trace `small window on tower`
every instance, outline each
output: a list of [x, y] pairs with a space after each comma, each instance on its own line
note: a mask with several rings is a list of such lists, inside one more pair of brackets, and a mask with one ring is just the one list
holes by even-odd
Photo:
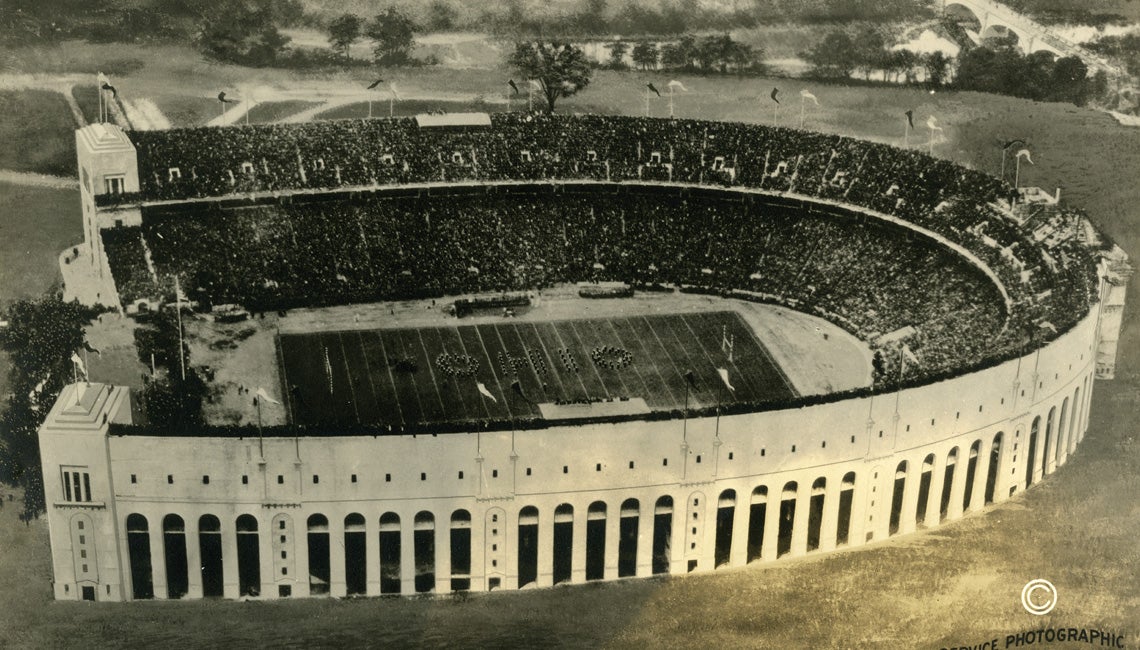
[[520, 152], [520, 157], [521, 161], [527, 163], [532, 162], [532, 156], [530, 150], [524, 150]]
[[254, 165], [250, 162], [242, 162], [241, 167], [242, 173], [247, 174], [252, 174], [254, 171]]
[[181, 179], [181, 170], [177, 167], [172, 167], [168, 169], [168, 181], [173, 181]]
[[586, 160], [589, 162], [596, 162], [598, 157], [596, 150], [588, 150], [586, 153]]

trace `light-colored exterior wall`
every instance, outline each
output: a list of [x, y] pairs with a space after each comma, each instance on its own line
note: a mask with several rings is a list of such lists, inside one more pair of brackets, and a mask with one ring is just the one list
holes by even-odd
[[[1085, 432], [1101, 312], [1096, 306], [1076, 327], [1033, 354], [940, 383], [871, 397], [787, 410], [698, 419], [551, 427], [547, 429], [415, 436], [244, 439], [108, 436], [106, 423], [129, 418], [125, 389], [92, 385], [74, 407], [76, 385], [67, 387], [40, 432], [57, 599], [80, 598], [73, 537], [65, 534], [77, 513], [92, 516], [98, 553], [97, 596], [101, 601], [132, 598], [126, 520], [135, 513], [148, 521], [155, 598], [166, 598], [162, 519], [176, 513], [186, 522], [190, 598], [203, 594], [196, 556], [198, 517], [211, 514], [221, 519], [224, 597], [239, 597], [235, 519], [246, 513], [257, 519], [262, 597], [277, 597], [279, 585], [289, 585], [292, 597], [309, 595], [306, 521], [314, 513], [328, 517], [331, 555], [330, 594], [345, 595], [344, 521], [353, 512], [365, 517], [367, 595], [380, 594], [379, 539], [381, 515], [396, 512], [400, 521], [402, 593], [413, 593], [413, 527], [418, 513], [434, 515], [436, 593], [451, 591], [448, 535], [454, 511], [470, 513], [471, 552], [470, 590], [484, 591], [495, 576], [501, 588], [518, 588], [519, 512], [530, 505], [538, 510], [537, 586], [553, 584], [554, 510], [563, 503], [573, 506], [572, 582], [585, 581], [586, 529], [591, 503], [605, 503], [604, 579], [618, 578], [619, 515], [626, 500], [637, 499], [636, 576], [652, 573], [653, 511], [661, 496], [673, 498], [669, 573], [715, 569], [718, 505], [733, 513], [733, 527], [722, 553], [728, 567], [747, 564], [750, 505], [766, 487], [766, 522], [759, 562], [776, 560], [780, 498], [796, 499], [788, 557], [808, 553], [809, 509], [813, 492], [824, 495], [818, 551], [835, 549], [842, 479], [854, 472], [847, 547], [890, 536], [895, 470], [905, 461], [903, 504], [896, 535], [951, 520], [983, 507], [992, 443], [1002, 433], [993, 501], [1000, 502], [1026, 487], [1030, 424], [1040, 416], [1033, 482], [1062, 465]], [[63, 503], [62, 466], [85, 466], [92, 474], [93, 505]], [[924, 459], [934, 456], [925, 520], [915, 521]], [[945, 518], [939, 512], [946, 466], [957, 449]], [[1044, 423], [1051, 409], [1073, 423], [1054, 424], [1047, 444]], [[972, 448], [977, 450], [972, 486], [965, 483]], [[280, 515], [287, 515], [286, 540], [280, 540]]]

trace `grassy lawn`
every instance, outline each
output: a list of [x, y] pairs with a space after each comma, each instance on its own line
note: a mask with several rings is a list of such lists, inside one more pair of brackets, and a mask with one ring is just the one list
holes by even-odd
[[[1010, 502], [954, 524], [852, 552], [674, 580], [649, 580], [472, 597], [466, 600], [326, 600], [258, 603], [194, 602], [89, 605], [51, 602], [48, 541], [45, 523], [18, 524], [14, 503], [0, 509], [0, 647], [216, 647], [220, 645], [301, 647], [394, 646], [532, 647], [558, 644], [577, 647], [935, 648], [974, 644], [1041, 627], [1088, 627], [1125, 634], [1128, 648], [1136, 644], [1140, 622], [1140, 442], [1130, 443], [1140, 406], [1140, 321], [1131, 317], [1140, 301], [1140, 280], [1131, 284], [1116, 381], [1097, 383], [1088, 438], [1059, 473]], [[798, 90], [809, 87], [822, 103], [808, 106], [806, 127], [891, 142], [902, 141], [905, 109], [913, 109], [919, 129], [911, 144], [926, 142], [925, 117], [936, 115], [948, 138], [934, 153], [994, 173], [1000, 163], [999, 139], [1028, 139], [1036, 165], [1022, 165], [1023, 182], [1053, 189], [1083, 208], [1128, 251], [1140, 253], [1140, 130], [1118, 126], [1108, 115], [1087, 109], [978, 94], [832, 86], [789, 80], [679, 77], [690, 90], [674, 97], [677, 116], [772, 122], [770, 91], [776, 85], [786, 99], [777, 121], [793, 126], [799, 119]], [[199, 124], [216, 114], [216, 90], [239, 83], [361, 85], [365, 72], [302, 75], [210, 65], [178, 48], [76, 46], [72, 49], [103, 60], [138, 58], [147, 66], [113, 82], [122, 90], [154, 98], [176, 125]], [[80, 236], [78, 201], [74, 193], [0, 186], [0, 292], [3, 299], [39, 292], [55, 278], [54, 255]], [[0, 126], [16, 145], [0, 152], [0, 167], [29, 170], [72, 155], [70, 116], [62, 102], [30, 93], [3, 93], [0, 108], [9, 107]], [[669, 80], [655, 74], [599, 72], [584, 93], [559, 104], [559, 111], [644, 113], [644, 83]], [[498, 94], [512, 72], [427, 70], [393, 73], [402, 92]], [[1057, 610], [1041, 618], [1024, 613], [1018, 600], [1022, 586], [1032, 578], [1049, 578], [1061, 593]], [[79, 54], [45, 54], [44, 69], [59, 69]], [[668, 115], [667, 99], [652, 99], [651, 113]]]
[[315, 106], [318, 102], [298, 101], [282, 101], [278, 102], [268, 102], [255, 105], [249, 112], [249, 123], [272, 123]]
[[0, 169], [73, 176], [76, 172], [74, 133], [75, 123], [64, 98], [57, 93], [37, 90], [0, 91], [0, 140], [6, 144], [0, 148]]

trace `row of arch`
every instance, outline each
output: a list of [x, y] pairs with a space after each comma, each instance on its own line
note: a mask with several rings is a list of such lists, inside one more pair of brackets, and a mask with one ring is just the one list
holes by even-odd
[[[594, 501], [577, 513], [574, 504], [563, 503], [544, 513], [531, 504], [517, 510], [515, 540], [508, 539], [508, 513], [498, 506], [487, 510], [483, 541], [472, 540], [472, 513], [458, 508], [447, 519], [447, 529], [437, 532], [436, 515], [421, 510], [407, 523], [395, 512], [380, 514], [370, 535], [366, 516], [355, 512], [344, 516], [342, 533], [332, 534], [326, 514], [310, 514], [295, 535], [293, 518], [284, 512], [273, 516], [267, 531], [260, 531], [257, 517], [244, 513], [234, 520], [234, 537], [224, 542], [221, 519], [208, 513], [199, 517], [193, 533], [179, 514], [166, 514], [152, 537], [148, 518], [135, 512], [126, 518], [133, 598], [222, 597], [228, 580], [236, 583], [238, 595], [258, 596], [264, 585], [277, 585], [277, 596], [287, 596], [301, 582], [311, 595], [329, 594], [335, 567], [345, 595], [418, 593], [472, 588], [473, 552], [481, 553], [485, 587], [544, 585], [672, 573], [773, 559], [869, 541], [879, 531], [888, 536], [939, 523], [1006, 497], [1001, 491], [1029, 487], [1064, 463], [1079, 441], [1085, 410], [1079, 386], [1071, 396], [1033, 419], [1023, 449], [1003, 431], [941, 454], [929, 453], [919, 462], [900, 460], [885, 481], [874, 468], [871, 486], [857, 499], [857, 472], [847, 471], [834, 485], [821, 475], [808, 486], [792, 480], [777, 488], [762, 484], [743, 494], [732, 488], [719, 491], [713, 506], [697, 491], [679, 508], [671, 495], [659, 496], [645, 512], [639, 499], [625, 498], [615, 512], [605, 501]], [[874, 520], [886, 505], [875, 508], [879, 485], [889, 490], [886, 522]], [[164, 580], [155, 594], [155, 563], [160, 562]], [[1014, 466], [1014, 480], [1003, 480], [1001, 470]], [[233, 563], [223, 561], [227, 552], [235, 555]], [[271, 561], [262, 563], [264, 552], [272, 553]]]

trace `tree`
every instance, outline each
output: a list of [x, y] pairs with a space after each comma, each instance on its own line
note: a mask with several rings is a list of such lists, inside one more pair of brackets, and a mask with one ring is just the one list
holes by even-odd
[[642, 70], [656, 69], [659, 57], [659, 51], [656, 43], [645, 41], [641, 41], [634, 46], [631, 53], [631, 57], [635, 65]]
[[924, 68], [926, 82], [932, 86], [941, 86], [946, 83], [949, 70], [952, 63], [952, 59], [942, 51], [936, 51], [925, 54], [921, 58], [921, 64]]
[[854, 40], [855, 68], [863, 75], [865, 80], [870, 78], [872, 71], [883, 68], [887, 50], [885, 40], [878, 30], [869, 27], [861, 30]]
[[620, 40], [610, 43], [606, 46], [610, 55], [608, 65], [611, 69], [618, 70], [626, 69], [627, 66], [624, 60], [625, 55], [629, 52], [629, 44]]
[[375, 62], [385, 65], [398, 65], [408, 63], [411, 59], [411, 52], [414, 42], [415, 25], [407, 15], [395, 7], [390, 7], [375, 17], [367, 26], [366, 35], [373, 43], [373, 51]]
[[665, 67], [680, 69], [688, 69], [692, 67], [693, 61], [696, 57], [696, 38], [691, 34], [684, 34], [678, 42], [666, 44], [661, 51], [661, 59]]
[[346, 60], [349, 58], [351, 46], [360, 38], [363, 22], [359, 16], [349, 13], [345, 13], [333, 20], [328, 27], [329, 41], [334, 51], [339, 51]]
[[844, 31], [832, 31], [825, 36], [824, 40], [802, 55], [805, 60], [812, 64], [811, 75], [821, 77], [848, 78], [856, 67], [859, 54], [855, 43]]
[[207, 58], [246, 65], [261, 66], [273, 64], [290, 39], [279, 33], [275, 20], [275, 11], [272, 0], [257, 0], [248, 3], [242, 0], [226, 0], [204, 14], [195, 43]]
[[608, 28], [605, 16], [606, 6], [606, 0], [585, 0], [583, 9], [572, 18], [572, 24], [576, 27], [576, 31], [581, 34], [588, 34], [593, 35], [605, 33]]
[[458, 15], [454, 7], [445, 0], [432, 0], [427, 9], [426, 26], [428, 30], [435, 31], [449, 31], [455, 28], [456, 23], [458, 19]]
[[575, 94], [589, 84], [592, 70], [588, 59], [581, 49], [568, 43], [555, 42], [551, 43], [527, 42], [516, 44], [514, 52], [508, 57], [508, 64], [521, 72], [524, 77], [537, 81], [547, 102], [547, 113], [553, 113], [557, 100]]

